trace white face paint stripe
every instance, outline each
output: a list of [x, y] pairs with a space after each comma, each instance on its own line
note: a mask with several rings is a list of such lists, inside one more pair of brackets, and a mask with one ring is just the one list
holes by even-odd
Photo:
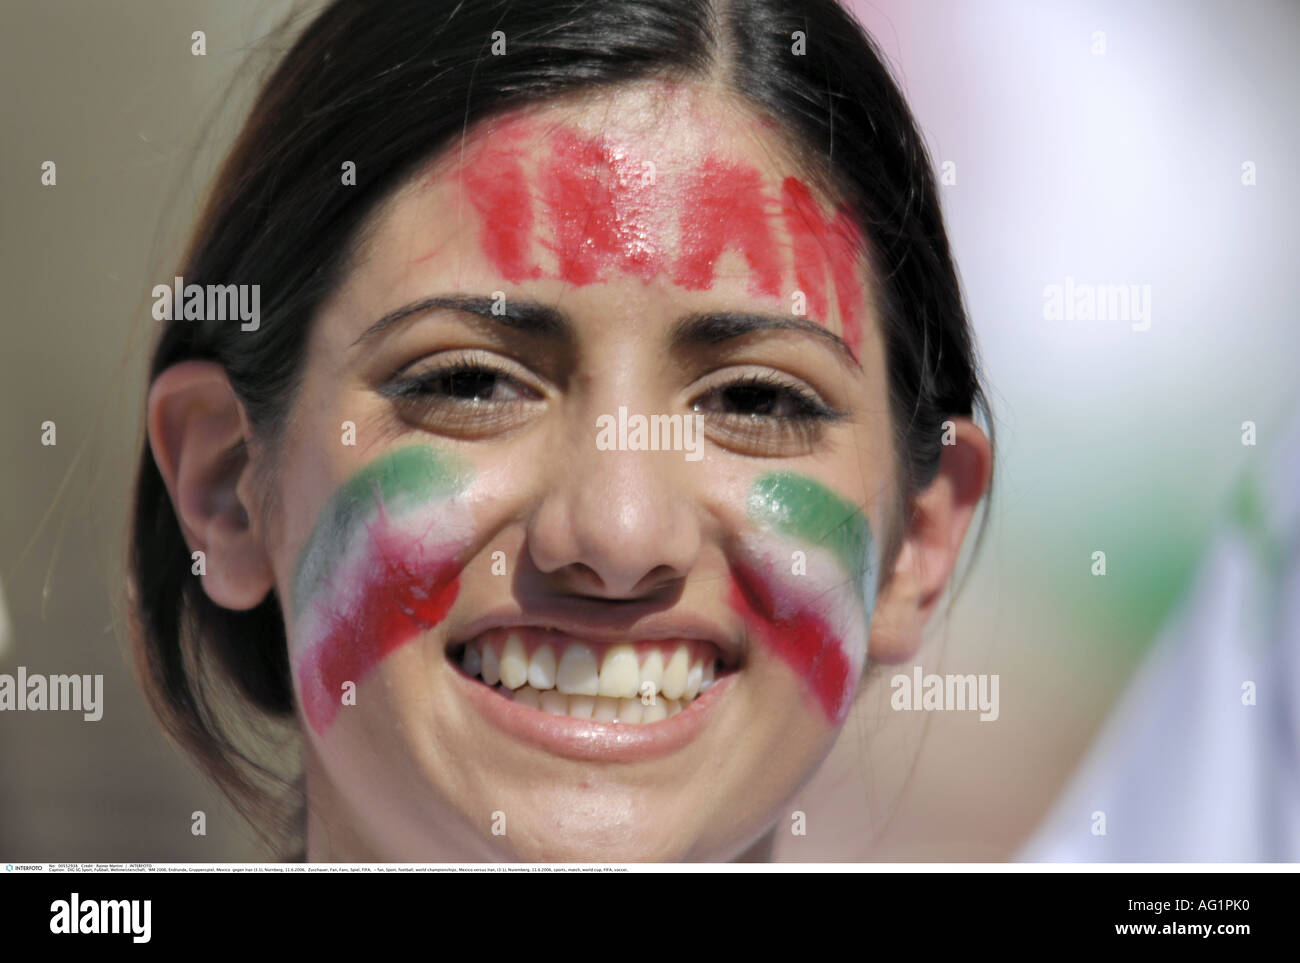
[[[776, 642], [778, 649], [790, 653], [798, 632], [806, 631], [809, 618], [825, 626], [831, 636], [823, 642], [835, 647], [846, 664], [847, 672], [834, 703], [845, 708], [851, 703], [867, 661], [867, 647], [871, 613], [865, 609], [862, 589], [857, 579], [846, 571], [836, 555], [789, 537], [772, 533], [744, 535], [739, 544], [738, 559], [763, 581], [763, 588], [770, 598], [771, 611], [764, 614], [769, 622], [759, 636]], [[812, 685], [820, 670], [821, 656], [816, 656], [811, 663], [793, 659], [787, 659]]]
[[293, 605], [295, 612], [301, 613], [310, 599], [326, 585], [338, 586], [331, 573], [364, 531], [366, 524], [383, 511], [392, 519], [463, 492], [473, 475], [472, 468], [458, 456], [427, 445], [410, 445], [386, 453], [367, 464], [338, 488], [321, 511], [316, 524], [300, 554], [293, 586]]
[[317, 732], [323, 732], [337, 714], [348, 685], [357, 686], [394, 649], [417, 638], [444, 618], [459, 590], [459, 573], [463, 555], [473, 540], [473, 514], [464, 491], [470, 471], [456, 459], [423, 445], [393, 451], [368, 465], [345, 483], [321, 512], [321, 518], [302, 553], [295, 588], [295, 615], [289, 637], [291, 660], [304, 713]]
[[397, 514], [377, 513], [349, 537], [337, 561], [294, 623], [291, 644], [292, 651], [304, 653], [330, 633], [342, 615], [359, 610], [373, 588], [369, 583], [377, 567], [376, 536], [382, 535], [390, 549], [395, 548], [415, 567], [428, 567], [455, 556], [472, 541], [473, 519], [468, 505], [460, 498], [450, 498], [429, 504], [411, 506]]

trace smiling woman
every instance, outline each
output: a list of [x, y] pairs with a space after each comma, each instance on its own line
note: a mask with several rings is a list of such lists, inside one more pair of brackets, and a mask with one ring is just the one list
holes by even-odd
[[[216, 318], [169, 320], [154, 353], [132, 542], [131, 604], [138, 666], [156, 712], [279, 853], [315, 859], [727, 860], [762, 852], [789, 799], [819, 768], [852, 710], [868, 664], [909, 658], [942, 594], [991, 473], [991, 445], [973, 418], [985, 405], [926, 153], [904, 102], [863, 30], [835, 2], [656, 0], [364, 4], [339, 0], [310, 24], [269, 81], [221, 174], [179, 272], [192, 284], [260, 284], [264, 301], [258, 330]], [[666, 444], [609, 444], [607, 427], [630, 411], [654, 424], [703, 426], [686, 459]], [[304, 778], [266, 765], [256, 738], [273, 719], [293, 724]]]

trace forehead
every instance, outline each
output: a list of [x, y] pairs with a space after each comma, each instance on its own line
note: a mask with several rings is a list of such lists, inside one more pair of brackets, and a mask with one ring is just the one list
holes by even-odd
[[391, 290], [404, 287], [418, 297], [434, 278], [468, 294], [527, 290], [544, 297], [561, 289], [610, 287], [625, 298], [652, 293], [676, 299], [706, 292], [806, 317], [835, 329], [856, 353], [864, 311], [865, 269], [860, 226], [847, 208], [828, 203], [802, 177], [774, 122], [707, 88], [656, 83], [618, 88], [578, 100], [547, 103], [489, 119], [469, 130], [382, 206], [367, 229], [358, 268]]

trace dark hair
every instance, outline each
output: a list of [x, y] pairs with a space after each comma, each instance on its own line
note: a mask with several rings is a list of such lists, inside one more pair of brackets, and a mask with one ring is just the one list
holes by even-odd
[[[391, 190], [465, 130], [489, 116], [543, 101], [644, 79], [713, 80], [775, 120], [807, 172], [831, 196], [851, 206], [865, 228], [882, 320], [903, 497], [923, 488], [938, 470], [943, 420], [987, 410], [927, 149], [875, 43], [835, 0], [464, 0], [336, 0], [310, 23], [267, 81], [215, 183], [179, 271], [187, 284], [261, 284], [261, 327], [253, 333], [212, 320], [167, 322], [154, 349], [150, 378], [183, 359], [209, 359], [224, 367], [259, 439], [273, 440], [295, 393], [312, 316], [344, 271], [365, 219]], [[294, 703], [283, 618], [275, 593], [250, 612], [229, 611], [212, 603], [190, 572], [190, 554], [147, 441], [139, 462], [129, 563], [129, 586], [137, 670], [156, 714], [272, 847], [282, 851], [301, 827], [301, 800], [246, 743], [260, 722], [291, 721]], [[506, 55], [488, 54], [497, 30], [506, 34]], [[341, 166], [355, 162], [356, 186], [341, 184]], [[794, 32], [803, 31], [805, 50], [794, 54]], [[233, 702], [238, 719], [223, 716]]]

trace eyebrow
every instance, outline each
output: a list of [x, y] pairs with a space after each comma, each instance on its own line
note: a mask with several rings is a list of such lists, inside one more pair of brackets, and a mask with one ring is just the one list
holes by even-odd
[[[375, 338], [407, 319], [433, 310], [446, 309], [467, 313], [513, 330], [558, 341], [573, 342], [575, 338], [573, 325], [563, 313], [543, 303], [515, 297], [504, 299], [452, 294], [421, 299], [389, 312], [370, 325], [351, 346], [356, 347]], [[673, 327], [670, 340], [674, 348], [717, 345], [760, 331], [791, 331], [809, 334], [829, 343], [847, 365], [860, 369], [861, 365], [845, 341], [827, 328], [803, 318], [742, 312], [705, 312], [690, 314], [680, 319]]]
[[566, 318], [557, 310], [541, 303], [517, 298], [501, 299], [462, 295], [441, 295], [418, 300], [388, 313], [369, 326], [353, 344], [353, 348], [373, 339], [400, 322], [416, 315], [439, 309], [449, 309], [481, 317], [511, 329], [559, 340], [572, 340], [573, 328]]
[[830, 343], [845, 364], [860, 369], [861, 365], [845, 341], [833, 332], [819, 324], [804, 318], [739, 312], [708, 312], [688, 315], [674, 325], [671, 341], [675, 347], [719, 344], [759, 331], [793, 331], [812, 335]]

